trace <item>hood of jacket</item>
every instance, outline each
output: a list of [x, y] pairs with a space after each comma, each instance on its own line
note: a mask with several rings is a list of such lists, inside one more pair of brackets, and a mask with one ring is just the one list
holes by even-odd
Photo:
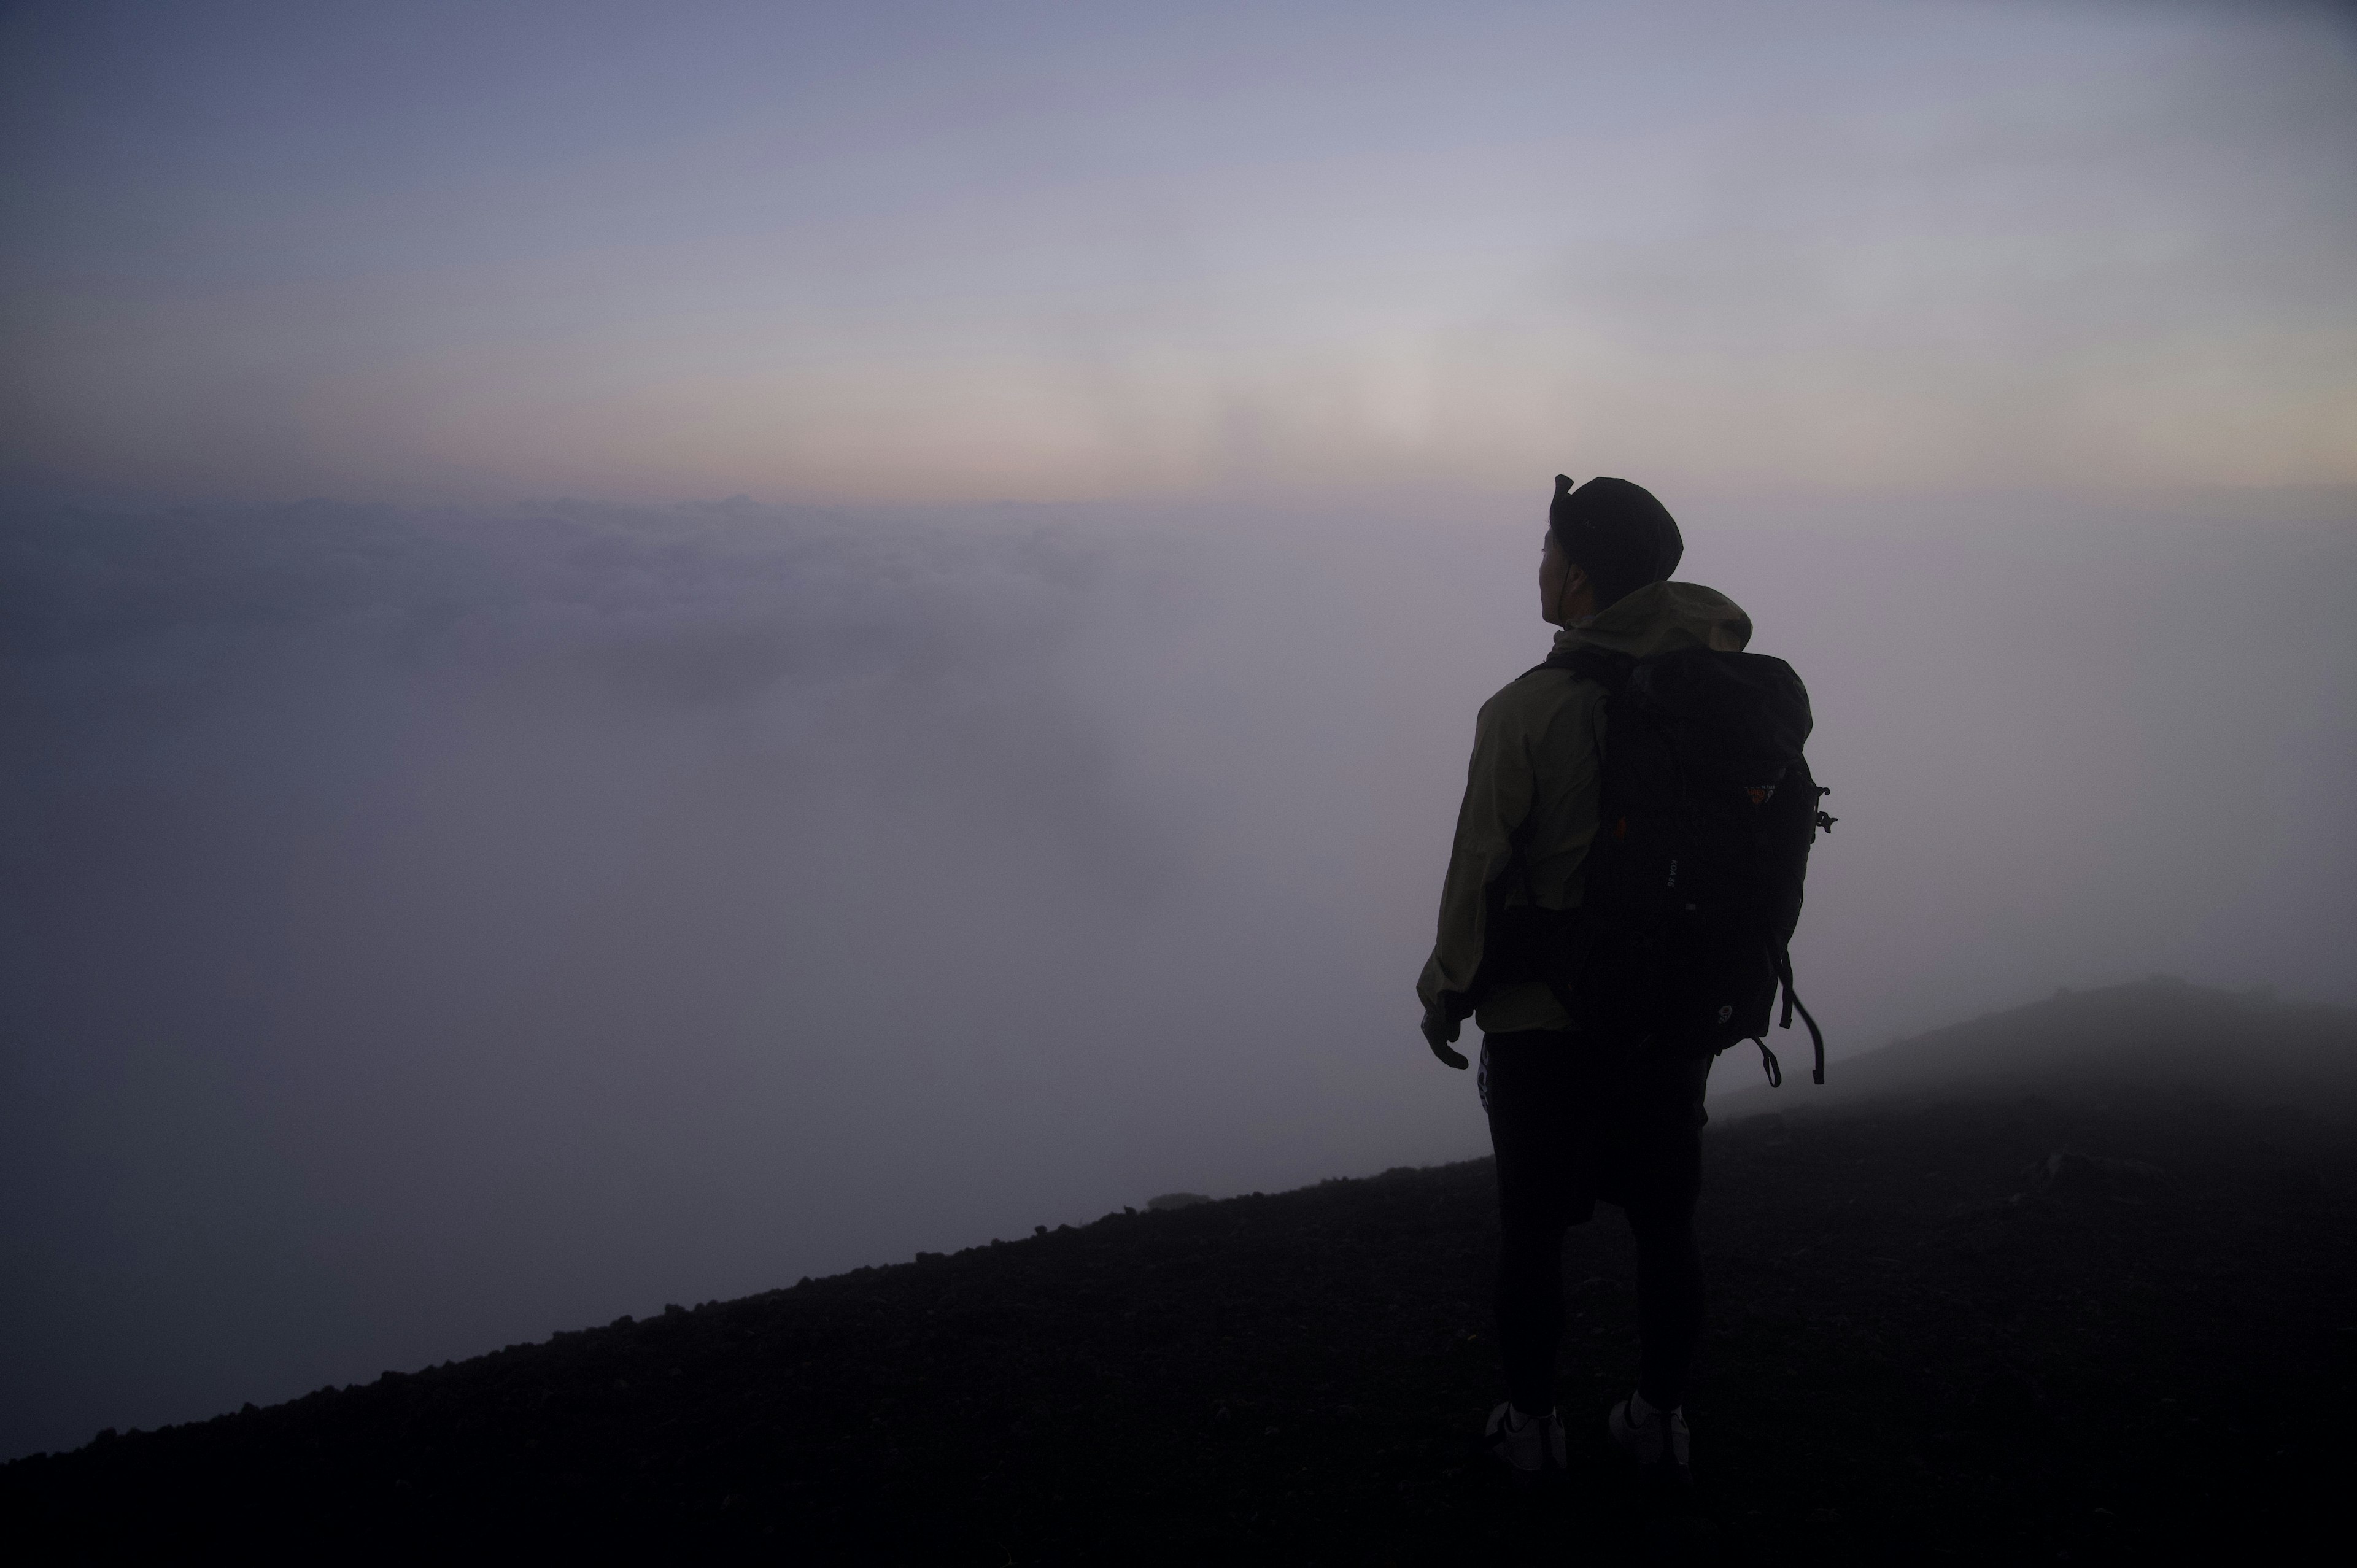
[[1753, 632], [1749, 616], [1723, 593], [1697, 584], [1664, 580], [1638, 588], [1581, 624], [1558, 629], [1553, 641], [1556, 650], [1593, 646], [1640, 658], [1696, 646], [1725, 651], [1742, 651]]

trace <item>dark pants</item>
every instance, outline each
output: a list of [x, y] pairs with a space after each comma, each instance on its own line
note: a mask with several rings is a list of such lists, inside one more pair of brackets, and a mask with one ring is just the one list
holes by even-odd
[[1711, 1058], [1639, 1054], [1574, 1033], [1526, 1032], [1484, 1036], [1480, 1084], [1496, 1155], [1501, 1224], [1497, 1313], [1509, 1396], [1518, 1409], [1536, 1414], [1554, 1407], [1555, 1359], [1565, 1321], [1560, 1246], [1566, 1226], [1588, 1220], [1598, 1199], [1624, 1208], [1637, 1245], [1641, 1348], [1639, 1390], [1649, 1402], [1667, 1409], [1681, 1405], [1702, 1324], [1703, 1289], [1694, 1218], [1699, 1178], [1702, 1099]]

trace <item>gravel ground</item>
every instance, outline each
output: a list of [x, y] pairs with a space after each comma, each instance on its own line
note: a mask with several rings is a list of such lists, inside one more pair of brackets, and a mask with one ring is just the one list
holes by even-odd
[[534, 1557], [1018, 1563], [1233, 1559], [1382, 1563], [1471, 1561], [1493, 1550], [1745, 1562], [2149, 1562], [2220, 1535], [2244, 1555], [2330, 1529], [2355, 1456], [2345, 1415], [2357, 1387], [2357, 1161], [2344, 1128], [2160, 1090], [1872, 1103], [1811, 1112], [1799, 1084], [1787, 1111], [1711, 1128], [1703, 1219], [1713, 1305], [1692, 1415], [1700, 1514], [1662, 1517], [1610, 1462], [1602, 1414], [1634, 1372], [1634, 1308], [1626, 1230], [1608, 1209], [1566, 1249], [1573, 1310], [1563, 1377], [1575, 1472], [1555, 1493], [1520, 1494], [1473, 1445], [1499, 1385], [1487, 1294], [1495, 1236], [1488, 1162], [1413, 1170], [1103, 1221], [575, 1333], [478, 1359], [0, 1467], [0, 1519], [43, 1560], [220, 1552], [350, 1558], [526, 1552]]

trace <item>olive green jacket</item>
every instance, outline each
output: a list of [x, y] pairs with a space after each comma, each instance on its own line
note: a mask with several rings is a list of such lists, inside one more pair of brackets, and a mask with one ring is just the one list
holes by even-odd
[[[1487, 924], [1493, 908], [1534, 903], [1544, 908], [1568, 909], [1581, 903], [1583, 864], [1597, 830], [1605, 693], [1598, 683], [1566, 671], [1542, 667], [1523, 674], [1492, 696], [1480, 710], [1467, 786], [1441, 899], [1437, 942], [1416, 986], [1425, 1008], [1459, 1017], [1483, 954]], [[1699, 585], [1663, 581], [1632, 592], [1582, 625], [1557, 632], [1555, 647], [1596, 646], [1638, 657], [1697, 646], [1740, 652], [1751, 636], [1750, 619], [1727, 596]], [[1572, 1022], [1544, 983], [1502, 985], [1480, 1001], [1474, 1022], [1487, 1033], [1571, 1028]]]

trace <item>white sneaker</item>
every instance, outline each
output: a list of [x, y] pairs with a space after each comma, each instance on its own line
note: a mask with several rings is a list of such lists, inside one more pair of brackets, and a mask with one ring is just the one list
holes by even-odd
[[1667, 1411], [1647, 1407], [1641, 1416], [1634, 1410], [1640, 1402], [1635, 1395], [1611, 1407], [1608, 1419], [1609, 1433], [1615, 1446], [1642, 1469], [1683, 1481], [1689, 1477], [1690, 1432], [1681, 1408]]
[[1525, 1418], [1508, 1401], [1494, 1407], [1487, 1423], [1486, 1441], [1492, 1453], [1520, 1479], [1538, 1479], [1544, 1477], [1561, 1477], [1566, 1466], [1566, 1436], [1559, 1411], [1552, 1410], [1544, 1417]]

